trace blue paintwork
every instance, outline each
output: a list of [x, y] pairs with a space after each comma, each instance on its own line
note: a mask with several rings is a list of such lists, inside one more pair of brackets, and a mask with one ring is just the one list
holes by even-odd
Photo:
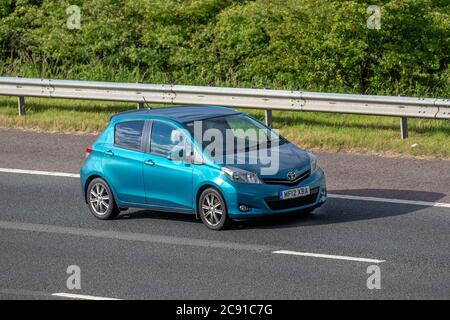
[[[103, 178], [111, 188], [118, 206], [123, 207], [135, 207], [196, 214], [197, 198], [205, 187], [214, 187], [221, 193], [225, 200], [229, 216], [233, 218], [247, 218], [315, 208], [323, 204], [326, 198], [325, 175], [320, 167], [306, 179], [294, 186], [287, 186], [276, 184], [251, 184], [231, 181], [221, 170], [222, 165], [209, 161], [204, 164], [188, 164], [177, 161], [172, 161], [164, 157], [142, 151], [127, 150], [114, 145], [114, 126], [117, 122], [133, 120], [162, 121], [171, 124], [190, 136], [182, 123], [226, 115], [239, 114], [240, 112], [222, 107], [192, 106], [194, 107], [173, 107], [141, 110], [122, 113], [111, 117], [110, 122], [92, 146], [93, 150], [81, 169], [80, 173], [82, 192], [86, 199], [85, 191], [90, 180], [97, 176]], [[271, 210], [264, 201], [264, 197], [278, 197], [281, 191], [301, 186], [308, 186], [320, 189], [316, 202], [307, 206], [283, 210]], [[285, 178], [288, 171], [302, 172], [309, 169], [310, 159], [307, 152], [288, 142], [279, 146], [280, 170], [270, 178]], [[236, 164], [232, 166], [256, 173], [259, 169], [258, 165]], [[240, 203], [252, 207], [247, 213], [239, 211]], [[264, 175], [259, 178], [269, 178]], [[148, 165], [149, 160], [153, 165]]]

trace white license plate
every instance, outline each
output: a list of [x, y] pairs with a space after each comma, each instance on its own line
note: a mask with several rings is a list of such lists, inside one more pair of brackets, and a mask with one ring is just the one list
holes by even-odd
[[281, 192], [280, 197], [281, 200], [296, 198], [306, 196], [310, 194], [310, 187], [308, 186], [304, 187], [301, 187], [293, 189], [285, 190]]

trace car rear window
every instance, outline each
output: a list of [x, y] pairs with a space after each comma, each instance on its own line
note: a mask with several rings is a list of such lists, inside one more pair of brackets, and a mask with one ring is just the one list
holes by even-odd
[[144, 121], [127, 121], [125, 122], [120, 122], [115, 125], [115, 129], [114, 144], [120, 147], [136, 150], [141, 150], [142, 141], [144, 125]]

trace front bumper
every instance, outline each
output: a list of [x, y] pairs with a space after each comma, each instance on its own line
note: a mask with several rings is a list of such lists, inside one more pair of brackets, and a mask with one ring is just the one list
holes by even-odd
[[[236, 183], [225, 181], [221, 186], [222, 192], [227, 204], [228, 214], [231, 218], [242, 219], [271, 215], [300, 211], [311, 210], [320, 206], [327, 200], [327, 194], [325, 178], [323, 171], [319, 169], [297, 185], [293, 186], [289, 186], [269, 184], [254, 184]], [[304, 186], [309, 186], [311, 191], [311, 195], [303, 197], [287, 200], [280, 200], [279, 197], [281, 191]], [[238, 208], [242, 205], [248, 206], [249, 210], [244, 212]]]

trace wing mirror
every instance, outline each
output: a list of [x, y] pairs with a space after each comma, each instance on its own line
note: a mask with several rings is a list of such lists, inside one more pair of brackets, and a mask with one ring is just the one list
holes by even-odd
[[184, 149], [179, 149], [177, 150], [173, 150], [168, 152], [167, 155], [167, 159], [174, 161], [183, 161], [184, 159]]
[[201, 165], [204, 164], [202, 156], [194, 149], [189, 152], [188, 153], [185, 158], [186, 163], [195, 164]]

